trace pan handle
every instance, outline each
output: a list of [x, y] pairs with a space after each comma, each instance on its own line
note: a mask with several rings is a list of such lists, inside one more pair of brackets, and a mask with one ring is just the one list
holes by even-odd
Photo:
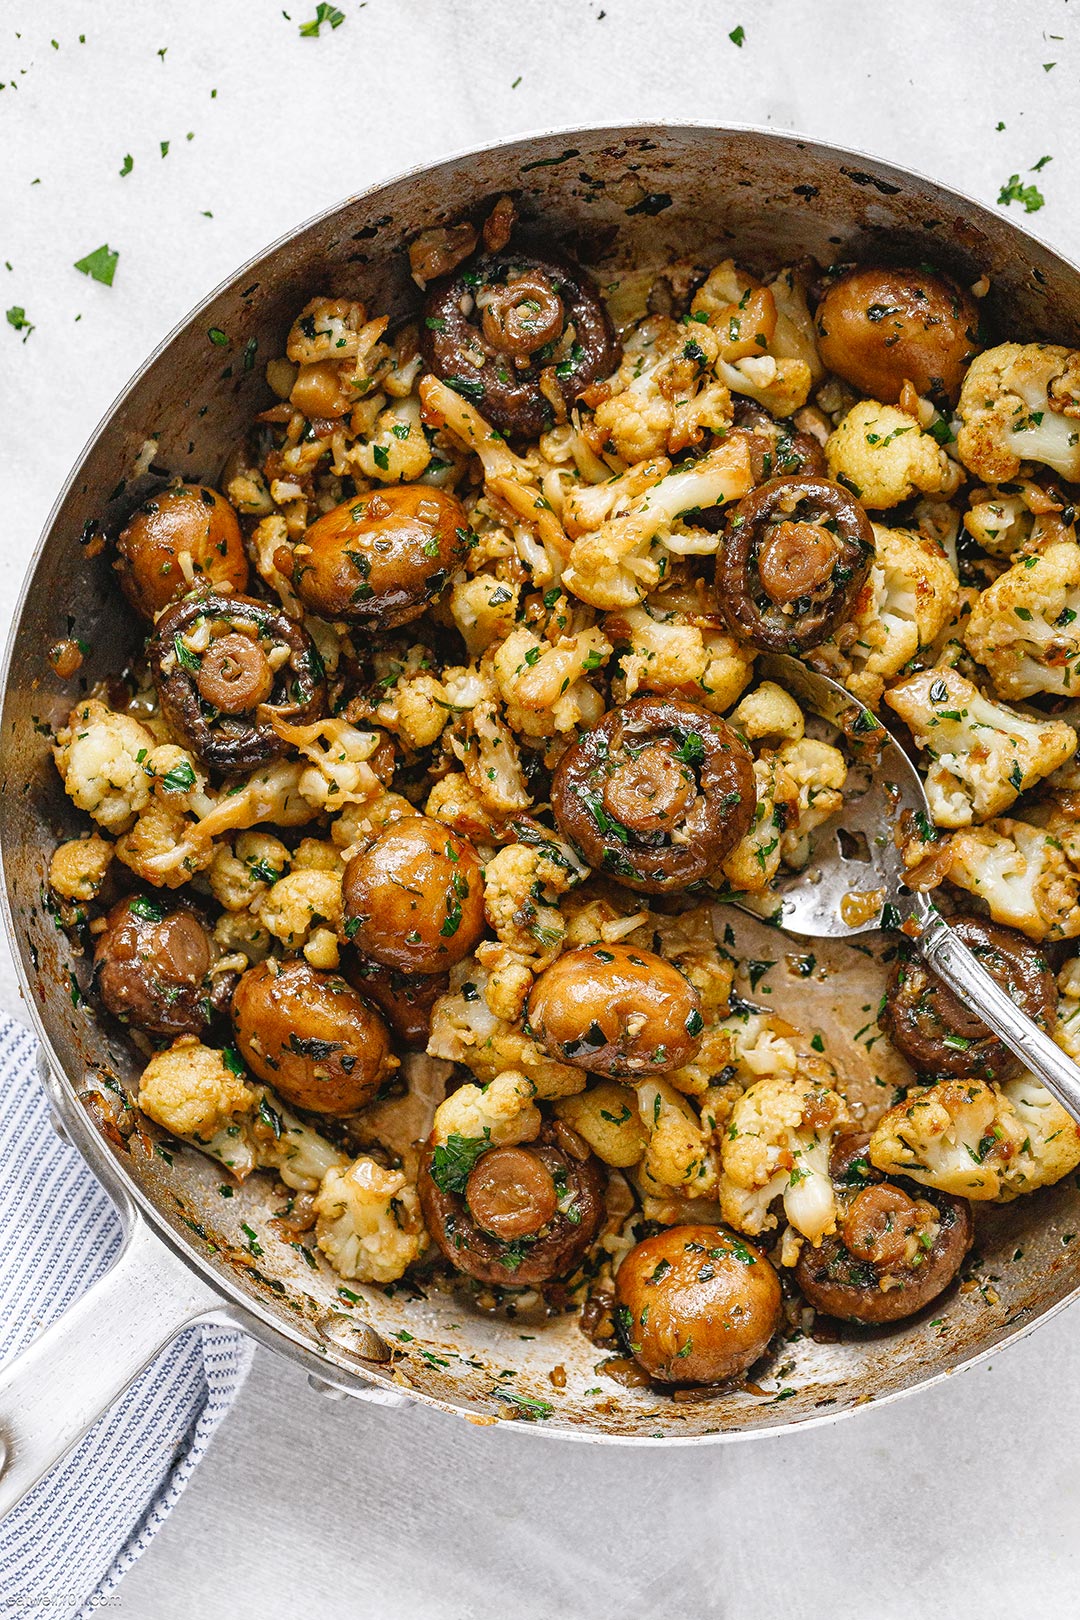
[[183, 1328], [222, 1311], [223, 1299], [154, 1235], [128, 1199], [121, 1200], [124, 1241], [114, 1265], [55, 1323], [46, 1329], [23, 1351], [0, 1367], [0, 1518], [4, 1517], [114, 1402], [124, 1389]]

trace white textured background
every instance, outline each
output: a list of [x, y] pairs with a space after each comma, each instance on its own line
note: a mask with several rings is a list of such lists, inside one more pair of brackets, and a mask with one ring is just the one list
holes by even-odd
[[[298, 36], [312, 1], [242, 0], [0, 0], [0, 610], [5, 629], [26, 559], [71, 461], [125, 378], [194, 301], [271, 238], [347, 193], [451, 150], [556, 124], [686, 118], [767, 123], [848, 144], [924, 171], [992, 203], [1010, 173], [1040, 184], [1047, 206], [1026, 223], [1080, 258], [1079, 0], [918, 0], [884, 8], [852, 0], [366, 0], [341, 0], [346, 22], [315, 40]], [[131, 1620], [232, 1620], [266, 1613], [371, 1620], [632, 1620], [657, 1613], [741, 1620], [899, 1620], [927, 1612], [961, 1620], [1079, 1614], [1080, 1402], [1074, 1309], [1004, 1357], [928, 1394], [829, 1429], [733, 1447], [646, 1453], [545, 1443], [537, 1435], [477, 1429], [418, 1409], [400, 1413], [320, 1401], [295, 1372], [260, 1351], [248, 1390], [168, 1527], [121, 1589], [118, 1603]], [[93, 284], [71, 266], [105, 241], [121, 254], [113, 288]], [[19, 1015], [18, 994], [6, 954], [0, 962], [0, 1003]], [[36, 327], [24, 344], [1, 316], [19, 305]]]

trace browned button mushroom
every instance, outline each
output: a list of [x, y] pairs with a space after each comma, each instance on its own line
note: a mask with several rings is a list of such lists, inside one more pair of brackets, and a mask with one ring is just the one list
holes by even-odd
[[968, 1201], [907, 1183], [884, 1181], [863, 1159], [868, 1135], [852, 1133], [847, 1151], [838, 1143], [829, 1165], [836, 1184], [840, 1211], [836, 1232], [823, 1238], [819, 1247], [803, 1246], [793, 1275], [812, 1308], [840, 1319], [872, 1325], [894, 1322], [912, 1315], [934, 1300], [951, 1283], [972, 1243], [973, 1225]]
[[538, 1234], [555, 1216], [558, 1205], [558, 1195], [551, 1170], [538, 1155], [522, 1147], [509, 1146], [496, 1148], [481, 1157], [470, 1174], [465, 1188], [465, 1200], [478, 1227], [505, 1242]]
[[205, 765], [228, 772], [249, 769], [280, 756], [286, 748], [273, 727], [275, 717], [298, 725], [320, 717], [325, 699], [324, 671], [316, 647], [304, 629], [281, 612], [253, 598], [195, 594], [171, 606], [159, 619], [146, 649], [164, 717]]
[[[893, 965], [881, 1022], [891, 1042], [921, 1074], [1003, 1080], [1016, 1075], [1023, 1066], [999, 1038], [992, 1034], [976, 1013], [962, 1002], [916, 957], [898, 956]], [[950, 924], [959, 938], [974, 952], [987, 972], [1006, 990], [1018, 1006], [1045, 1029], [1052, 1030], [1056, 1019], [1056, 992], [1053, 974], [1041, 950], [1016, 931], [982, 919], [962, 916]]]
[[923, 269], [863, 267], [846, 272], [830, 285], [815, 311], [819, 353], [825, 365], [865, 395], [895, 405], [906, 382], [942, 406], [956, 403], [966, 369], [980, 347], [978, 310], [973, 298], [948, 277]]
[[372, 1100], [392, 1068], [388, 1032], [382, 1019], [346, 981], [336, 974], [316, 970], [302, 960], [282, 962], [270, 959], [248, 970], [239, 981], [233, 997], [232, 1015], [237, 1047], [252, 1073], [272, 1086], [294, 1107], [337, 1116], [351, 1114]]
[[607, 713], [594, 728], [564, 752], [552, 780], [552, 806], [562, 834], [580, 850], [586, 862], [630, 888], [652, 893], [688, 886], [712, 872], [750, 827], [757, 798], [751, 755], [732, 729], [719, 719], [688, 701], [658, 697], [637, 698]]
[[468, 519], [459, 501], [448, 493], [423, 485], [401, 485], [359, 495], [324, 514], [305, 532], [304, 547], [295, 553], [294, 585], [306, 607], [327, 619], [396, 628], [416, 618], [441, 595], [451, 571], [469, 549]]
[[[421, 1166], [418, 1189], [426, 1227], [445, 1257], [458, 1270], [482, 1282], [515, 1287], [538, 1286], [571, 1272], [580, 1262], [596, 1237], [603, 1212], [603, 1172], [599, 1163], [574, 1134], [548, 1127], [537, 1140], [516, 1148], [489, 1148], [484, 1140], [453, 1137], [445, 1147], [428, 1148]], [[566, 1138], [581, 1148], [571, 1152]]]
[[436, 1001], [449, 987], [449, 974], [408, 974], [367, 959], [348, 950], [343, 956], [341, 970], [350, 983], [383, 1014], [394, 1034], [403, 1045], [411, 1049], [425, 1049], [430, 1035], [432, 1009]]
[[566, 951], [538, 977], [529, 996], [526, 1018], [529, 1027], [551, 1056], [580, 1068], [616, 1079], [654, 1075], [674, 1070], [691, 1061], [699, 1046], [702, 1027], [699, 993], [675, 966], [649, 951], [618, 944], [585, 946]]
[[759, 1249], [722, 1228], [701, 1225], [670, 1227], [641, 1242], [623, 1259], [616, 1276], [616, 1326], [628, 1350], [653, 1378], [675, 1384], [714, 1384], [740, 1376], [762, 1355], [781, 1321], [781, 1290], [776, 1271]]
[[471, 844], [442, 823], [423, 816], [405, 817], [386, 826], [365, 848], [350, 859], [342, 881], [346, 932], [360, 951], [384, 965], [414, 974], [441, 974], [468, 955], [484, 931], [483, 883], [479, 860]]
[[485, 418], [507, 436], [534, 438], [554, 423], [560, 402], [563, 415], [589, 385], [615, 371], [622, 354], [605, 307], [590, 279], [581, 268], [557, 256], [509, 252], [472, 259], [429, 290], [422, 336], [423, 357], [429, 369], [472, 401]]
[[199, 485], [178, 485], [148, 500], [134, 513], [117, 540], [117, 570], [126, 596], [144, 617], [152, 620], [163, 608], [201, 582], [219, 589], [225, 586], [242, 593], [248, 584], [248, 565], [239, 525], [233, 507], [216, 491]]
[[107, 915], [105, 931], [99, 936], [94, 955], [95, 982], [103, 1003], [114, 1016], [147, 1033], [162, 1035], [200, 1034], [220, 1008], [236, 979], [231, 974], [215, 985], [208, 979], [215, 955], [209, 934], [195, 910], [185, 902], [166, 905], [156, 899], [137, 894], [119, 901]]
[[799, 474], [827, 476], [827, 463], [822, 446], [811, 435], [801, 432], [788, 420], [774, 418], [763, 408], [743, 397], [736, 397], [734, 401], [734, 421], [747, 443], [750, 452], [753, 481], [758, 484], [772, 477]]
[[761, 649], [797, 653], [820, 645], [849, 613], [855, 597], [866, 580], [874, 550], [873, 528], [854, 496], [828, 479], [807, 475], [773, 479], [757, 487], [739, 503], [717, 558], [718, 601], [733, 634]]

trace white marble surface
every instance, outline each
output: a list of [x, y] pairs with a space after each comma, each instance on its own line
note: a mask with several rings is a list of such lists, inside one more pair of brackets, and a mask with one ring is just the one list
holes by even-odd
[[[26, 558], [71, 460], [129, 372], [200, 295], [269, 239], [344, 194], [410, 165], [501, 136], [572, 122], [692, 118], [757, 122], [837, 140], [922, 170], [990, 202], [1012, 172], [1039, 183], [1047, 204], [1028, 224], [1080, 257], [1076, 0], [906, 0], [902, 8], [811, 0], [340, 0], [346, 22], [317, 40], [298, 37], [314, 1], [238, 0], [2, 0], [0, 17], [0, 311], [19, 304], [36, 325], [27, 342], [0, 321], [0, 468], [5, 496], [0, 534], [0, 614], [5, 626]], [[636, 1452], [547, 1444], [533, 1434], [475, 1429], [417, 1409], [403, 1414], [321, 1402], [294, 1372], [261, 1352], [245, 1396], [172, 1520], [118, 1595], [130, 1620], [204, 1620], [278, 1612], [372, 1620], [639, 1616], [658, 1610], [746, 1620], [946, 1614], [953, 1620], [1076, 1612], [1079, 1404], [1072, 1310], [1009, 1354], [935, 1391], [827, 1430], [723, 1449]], [[121, 254], [112, 289], [87, 281], [71, 265], [106, 241]], [[7, 956], [0, 965], [0, 1005], [21, 1013]], [[747, 36], [740, 50], [727, 37], [741, 23]]]

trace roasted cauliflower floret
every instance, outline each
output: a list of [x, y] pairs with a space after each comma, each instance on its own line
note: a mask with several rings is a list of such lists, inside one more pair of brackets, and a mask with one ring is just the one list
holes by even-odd
[[302, 950], [312, 965], [322, 968], [335, 968], [338, 964], [337, 937], [342, 927], [342, 882], [340, 873], [315, 869], [292, 871], [274, 883], [258, 902], [257, 911], [260, 921], [290, 951]]
[[347, 1157], [290, 1110], [269, 1087], [257, 1087], [257, 1103], [253, 1110], [242, 1122], [243, 1134], [252, 1144], [257, 1168], [274, 1170], [285, 1185], [297, 1191], [315, 1192], [330, 1169], [343, 1169], [348, 1163]]
[[965, 629], [964, 641], [971, 654], [985, 665], [1002, 697], [1017, 699], [1041, 692], [1070, 696], [1077, 694], [1080, 652], [1080, 545], [1069, 539], [1048, 546], [1041, 555], [1030, 556], [1016, 563], [979, 595]]
[[1036, 941], [1080, 936], [1080, 876], [1068, 861], [1059, 840], [1047, 831], [1024, 821], [1002, 818], [986, 825], [957, 832], [950, 839], [945, 877], [953, 884], [987, 901], [992, 919], [1018, 929]]
[[416, 1191], [401, 1171], [386, 1169], [369, 1156], [361, 1155], [346, 1169], [329, 1169], [315, 1199], [317, 1245], [341, 1277], [372, 1283], [386, 1283], [397, 1280], [426, 1247], [427, 1240]]
[[764, 287], [728, 259], [715, 267], [694, 297], [686, 330], [693, 335], [696, 325], [703, 325], [719, 347], [713, 366], [715, 376], [730, 391], [750, 398], [778, 417], [788, 416], [805, 405], [815, 374], [816, 352], [803, 327], [799, 296], [794, 276]]
[[814, 1245], [835, 1229], [836, 1201], [828, 1166], [833, 1134], [852, 1125], [845, 1099], [827, 1087], [804, 1076], [773, 1074], [756, 1081], [734, 1105], [721, 1146], [720, 1204], [724, 1220], [752, 1237], [777, 1225], [769, 1206], [782, 1195], [788, 1222]]
[[242, 911], [264, 895], [269, 887], [285, 874], [291, 864], [288, 848], [273, 835], [259, 831], [240, 832], [233, 844], [223, 841], [215, 846], [213, 861], [206, 875], [214, 898], [228, 911]]
[[981, 1080], [949, 1080], [913, 1092], [884, 1114], [872, 1134], [867, 1152], [872, 1165], [886, 1173], [896, 1173], [949, 1194], [978, 1201], [995, 1200], [1004, 1192], [1006, 1163], [1018, 1152], [1022, 1142], [1011, 1109], [1002, 1108], [999, 1090]]
[[774, 747], [786, 741], [801, 741], [805, 732], [804, 714], [792, 696], [774, 682], [764, 681], [744, 696], [728, 718], [729, 723], [750, 743], [766, 743]]
[[484, 868], [484, 903], [486, 919], [500, 941], [531, 959], [536, 969], [551, 960], [565, 938], [566, 929], [558, 905], [558, 898], [579, 882], [588, 873], [571, 847], [553, 835], [546, 839], [537, 834], [537, 842], [508, 844], [494, 855]]
[[59, 845], [51, 858], [49, 874], [49, 885], [61, 899], [84, 903], [96, 899], [101, 892], [114, 856], [114, 845], [95, 834], [87, 838], [70, 840]]
[[113, 711], [97, 700], [87, 699], [72, 710], [66, 726], [57, 735], [54, 758], [68, 794], [77, 807], [89, 813], [98, 824], [114, 834], [126, 831], [150, 801], [151, 780], [143, 766], [157, 744], [149, 731], [131, 716]]
[[958, 578], [946, 554], [936, 542], [912, 529], [874, 525], [875, 557], [871, 567], [868, 593], [860, 601], [855, 617], [858, 634], [848, 653], [854, 673], [847, 683], [856, 696], [876, 708], [884, 683], [899, 672], [924, 649], [932, 645], [957, 615], [960, 595]]
[[801, 869], [811, 857], [810, 834], [841, 808], [847, 776], [847, 767], [843, 754], [832, 745], [816, 739], [805, 738], [784, 743], [779, 751], [780, 764], [787, 778], [796, 786], [797, 800], [794, 818], [791, 818], [790, 801], [785, 807], [785, 824], [780, 844], [781, 860], [792, 869]]
[[488, 647], [505, 639], [514, 628], [521, 586], [517, 584], [509, 584], [489, 573], [480, 573], [470, 578], [457, 581], [451, 589], [450, 608], [454, 621], [464, 640], [470, 657], [479, 658]]
[[670, 550], [716, 550], [716, 536], [693, 526], [692, 518], [698, 511], [739, 500], [751, 487], [750, 460], [745, 443], [733, 435], [698, 460], [679, 467], [634, 499], [625, 513], [613, 517], [574, 542], [562, 583], [583, 601], [603, 610], [627, 608], [641, 600], [660, 580], [664, 559], [655, 547], [661, 543]]
[[884, 701], [899, 714], [930, 761], [926, 776], [926, 790], [934, 820], [939, 827], [957, 828], [1001, 814], [1022, 794], [1074, 755], [1077, 745], [1076, 732], [1062, 721], [1034, 719], [988, 699], [955, 669], [944, 668], [916, 673], [886, 692]]
[[957, 409], [961, 424], [957, 437], [958, 455], [971, 472], [989, 484], [1015, 480], [1023, 461], [1045, 463], [1069, 481], [1080, 479], [1080, 388], [1075, 355], [1060, 345], [1006, 342], [975, 357], [965, 377]]
[[1053, 543], [1076, 538], [1073, 510], [1062, 491], [1044, 487], [1033, 479], [1023, 477], [1003, 485], [972, 490], [970, 506], [963, 519], [964, 528], [981, 547], [995, 557], [1014, 559], [1017, 555], [1043, 551]]
[[919, 421], [898, 408], [872, 400], [862, 400], [850, 409], [826, 441], [825, 451], [831, 477], [851, 489], [866, 507], [879, 511], [894, 507], [917, 493], [947, 497], [957, 492], [962, 478], [961, 471], [930, 435], [922, 431]]
[[1010, 1105], [1023, 1136], [1019, 1152], [1007, 1165], [1005, 1173], [1009, 1195], [1016, 1196], [1055, 1183], [1074, 1170], [1080, 1162], [1080, 1126], [1037, 1080], [1032, 1074], [1026, 1073], [1001, 1084], [1000, 1091], [1005, 1102]]
[[684, 1197], [697, 1198], [716, 1197], [718, 1166], [710, 1135], [686, 1099], [665, 1079], [649, 1079], [635, 1086], [639, 1119], [647, 1134], [647, 1143], [640, 1171], [640, 1184], [644, 1195], [662, 1198], [674, 1190]]
[[781, 840], [786, 829], [797, 822], [799, 803], [799, 788], [785, 768], [781, 753], [766, 750], [754, 763], [756, 802], [751, 827], [721, 864], [724, 877], [733, 890], [754, 893], [764, 890], [775, 875], [781, 860]]
[[603, 623], [604, 632], [617, 649], [619, 674], [615, 676], [615, 691], [619, 702], [628, 699], [640, 690], [685, 695], [713, 712], [725, 713], [752, 677], [754, 650], [722, 631], [705, 629], [671, 599], [674, 593], [668, 593], [608, 616]]
[[378, 415], [368, 436], [356, 446], [350, 456], [366, 478], [383, 483], [407, 482], [420, 479], [431, 461], [431, 450], [425, 435], [418, 400], [414, 395], [393, 402]]
[[701, 442], [706, 431], [720, 433], [730, 427], [732, 412], [729, 389], [715, 381], [709, 369], [718, 352], [711, 332], [697, 333], [663, 315], [648, 315], [625, 340], [623, 360], [614, 378], [603, 386], [611, 395], [596, 406], [592, 442], [612, 451], [631, 466], [667, 451], [673, 454]]
[[246, 1082], [242, 1066], [229, 1052], [205, 1046], [194, 1036], [181, 1036], [167, 1050], [154, 1054], [142, 1075], [137, 1101], [141, 1110], [170, 1133], [206, 1144], [250, 1111], [256, 1101], [256, 1093]]
[[440, 1104], [435, 1114], [433, 1136], [435, 1144], [445, 1144], [452, 1135], [473, 1139], [490, 1139], [492, 1145], [504, 1146], [534, 1139], [542, 1127], [542, 1118], [533, 1101], [536, 1094], [536, 1085], [520, 1072], [506, 1070], [484, 1087], [468, 1084], [460, 1087]]
[[637, 1108], [637, 1100], [634, 1090], [613, 1080], [601, 1079], [576, 1096], [562, 1099], [555, 1104], [555, 1114], [580, 1135], [603, 1162], [615, 1168], [628, 1169], [639, 1163], [644, 1155], [649, 1138]]
[[610, 656], [613, 648], [600, 629], [594, 627], [560, 637], [553, 643], [541, 640], [529, 629], [523, 626], [514, 629], [494, 652], [491, 666], [512, 727], [526, 736], [541, 737], [591, 726], [599, 719], [604, 710], [603, 698], [584, 677], [591, 670], [600, 669]]

